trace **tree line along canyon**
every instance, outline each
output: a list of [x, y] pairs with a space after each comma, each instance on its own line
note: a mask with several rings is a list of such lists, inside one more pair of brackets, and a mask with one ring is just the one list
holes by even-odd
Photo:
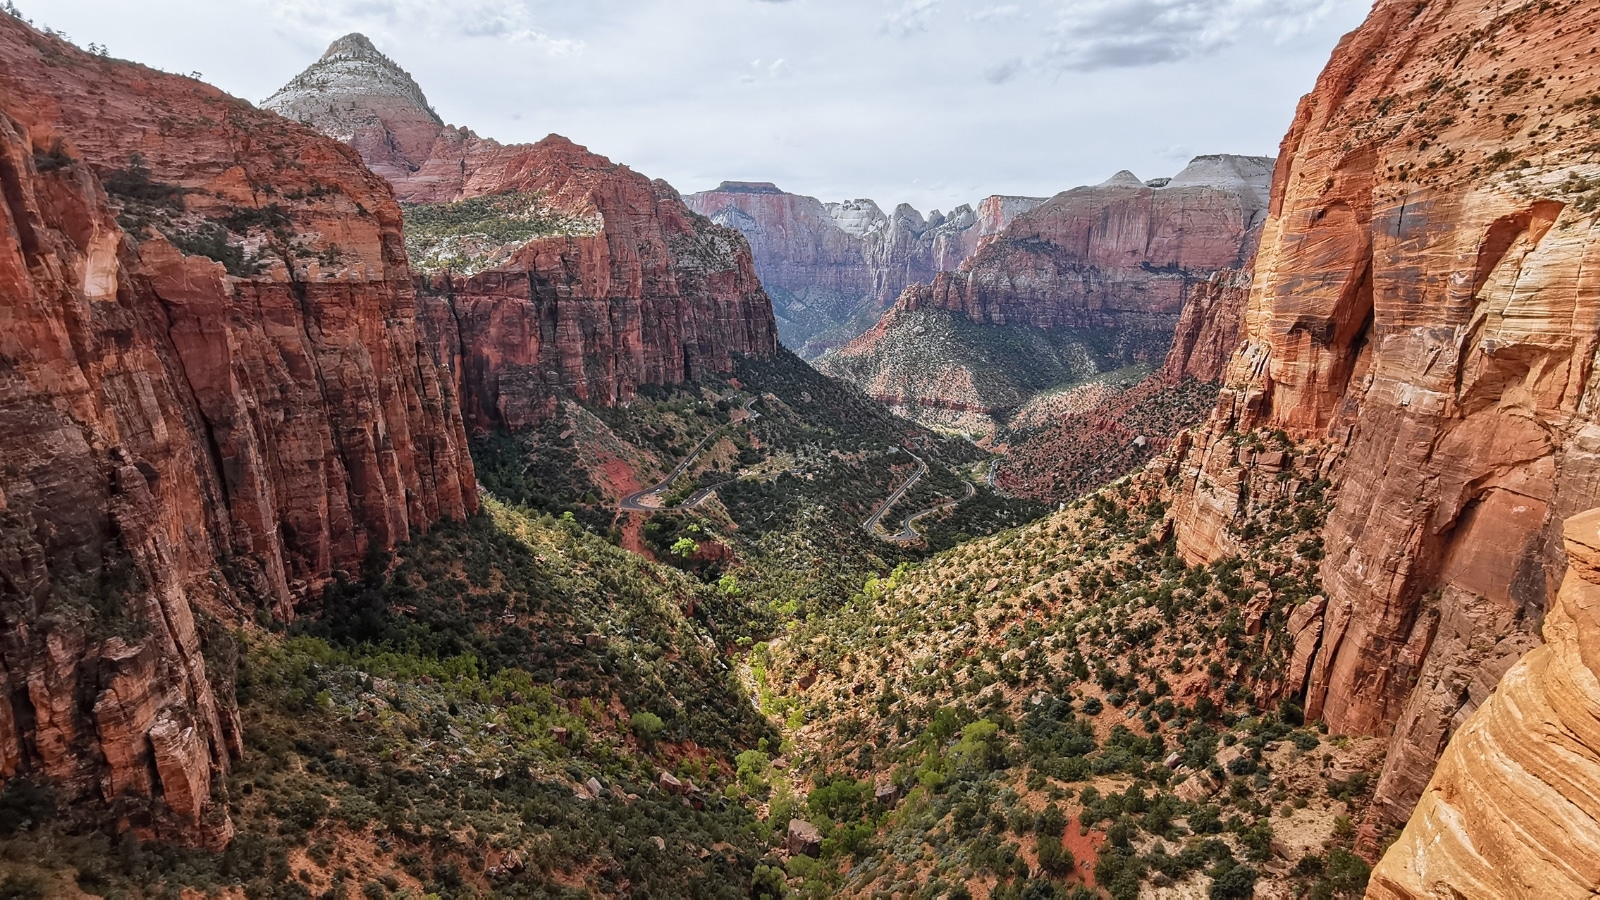
[[442, 121], [410, 74], [355, 33], [258, 106], [191, 79], [84, 50], [12, 13], [0, 18], [0, 897], [259, 897], [1584, 898], [1600, 892], [1600, 11], [1591, 0], [1379, 0], [1305, 93], [1276, 158], [1204, 154], [1170, 178], [1115, 177], [1048, 197], [993, 196], [948, 212], [818, 200], [747, 181], [688, 196], [560, 137], [508, 145]]

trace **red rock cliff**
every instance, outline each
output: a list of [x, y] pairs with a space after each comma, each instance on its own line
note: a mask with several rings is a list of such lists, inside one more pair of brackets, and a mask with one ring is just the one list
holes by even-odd
[[1591, 897], [1600, 891], [1600, 652], [1600, 509], [1568, 519], [1563, 532], [1571, 563], [1542, 629], [1547, 644], [1530, 652], [1502, 678], [1495, 692], [1453, 737], [1404, 832], [1376, 869], [1367, 895], [1375, 900], [1418, 900], [1435, 897]]
[[1217, 382], [1224, 378], [1233, 352], [1240, 342], [1243, 312], [1249, 293], [1251, 265], [1242, 270], [1224, 269], [1194, 287], [1179, 317], [1173, 342], [1159, 376], [1166, 383], [1176, 383], [1190, 377], [1205, 382]]
[[457, 379], [469, 422], [473, 427], [524, 427], [552, 414], [561, 395], [604, 405], [630, 401], [642, 384], [672, 385], [732, 367], [734, 356], [771, 356], [778, 348], [771, 303], [756, 277], [748, 245], [738, 233], [691, 213], [676, 192], [555, 135], [533, 145], [506, 145], [440, 124], [412, 80], [358, 34], [337, 41], [324, 57], [265, 104], [349, 143], [391, 181], [401, 202], [434, 205], [512, 194], [537, 197], [544, 210], [583, 225], [521, 244], [488, 271], [434, 276], [423, 293], [422, 316], [440, 354]]
[[1024, 324], [1042, 328], [1112, 325], [1156, 317], [1172, 324], [1194, 286], [1222, 268], [1238, 268], [1253, 248], [1255, 227], [1264, 215], [1266, 175], [1272, 160], [1250, 157], [1199, 157], [1167, 185], [1153, 189], [1125, 171], [1100, 185], [1067, 191], [1015, 219], [1005, 230], [986, 243], [966, 265], [965, 278], [951, 284], [938, 303], [978, 323]]
[[[56, 780], [71, 798], [157, 797], [130, 819], [145, 832], [218, 845], [232, 829], [209, 790], [241, 743], [231, 703], [232, 673], [208, 670], [229, 658], [227, 627], [260, 606], [286, 616], [300, 593], [444, 516], [461, 517], [476, 508], [475, 482], [456, 401], [418, 333], [397, 207], [389, 190], [348, 149], [196, 82], [88, 55], [0, 14], [0, 465], [0, 753], [0, 779], [27, 773]], [[250, 277], [230, 277], [223, 263], [177, 250], [175, 243], [214, 254]]]
[[1225, 531], [1242, 482], [1233, 432], [1279, 427], [1305, 441], [1332, 445], [1337, 499], [1325, 528], [1327, 605], [1302, 634], [1307, 716], [1324, 718], [1335, 732], [1393, 735], [1376, 803], [1381, 820], [1398, 824], [1410, 813], [1447, 739], [1529, 645], [1560, 581], [1560, 521], [1600, 503], [1600, 428], [1595, 419], [1594, 355], [1600, 330], [1600, 234], [1596, 230], [1596, 109], [1600, 109], [1600, 58], [1592, 54], [1600, 10], [1594, 3], [1380, 0], [1363, 26], [1345, 39], [1299, 111], [1283, 146], [1237, 353], [1216, 413], [1191, 453], [1177, 512], [1179, 545], [1192, 561], [1232, 552]]
[[464, 412], [475, 427], [526, 427], [552, 414], [561, 395], [606, 406], [632, 401], [642, 384], [674, 385], [733, 368], [736, 356], [768, 356], [778, 351], [773, 308], [755, 273], [748, 245], [740, 234], [690, 212], [674, 190], [555, 136], [531, 146], [505, 146], [483, 142], [467, 168], [498, 172], [492, 180], [468, 183], [466, 197], [517, 191], [546, 197], [565, 213], [598, 221], [595, 233], [535, 239], [515, 251], [508, 262], [474, 276], [438, 276], [424, 293], [423, 313], [460, 385]]

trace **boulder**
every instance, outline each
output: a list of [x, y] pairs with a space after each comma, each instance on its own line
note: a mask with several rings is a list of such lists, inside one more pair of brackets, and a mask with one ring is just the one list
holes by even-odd
[[801, 856], [820, 857], [823, 837], [819, 829], [810, 823], [799, 819], [792, 819], [789, 824], [785, 847], [790, 856]]

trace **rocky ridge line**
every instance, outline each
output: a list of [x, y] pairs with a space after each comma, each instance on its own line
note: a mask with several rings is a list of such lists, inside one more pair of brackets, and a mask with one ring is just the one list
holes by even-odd
[[[411, 209], [461, 216], [463, 203], [508, 194], [535, 197], [552, 216], [584, 225], [510, 243], [494, 254], [505, 262], [470, 276], [442, 268], [421, 282], [421, 317], [438, 355], [455, 378], [469, 424], [478, 429], [526, 427], [551, 417], [563, 396], [602, 405], [628, 403], [643, 385], [674, 385], [732, 368], [738, 356], [767, 357], [777, 352], [776, 324], [742, 236], [692, 213], [675, 191], [554, 134], [534, 145], [507, 145], [438, 123], [417, 92], [395, 91], [389, 70], [360, 56], [363, 66], [351, 79], [329, 80], [315, 76], [331, 60], [347, 58], [340, 46], [354, 44], [363, 54], [370, 42], [347, 37], [267, 105], [293, 117], [298, 109], [331, 107], [349, 114], [330, 122], [312, 117], [312, 124], [351, 144]], [[505, 222], [489, 218], [482, 223], [485, 235], [493, 235]]]

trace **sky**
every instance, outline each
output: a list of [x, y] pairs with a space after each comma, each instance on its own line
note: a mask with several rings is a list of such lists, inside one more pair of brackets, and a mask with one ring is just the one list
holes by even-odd
[[553, 0], [16, 0], [23, 14], [82, 45], [104, 44], [111, 55], [202, 78], [253, 103], [268, 97], [344, 34], [360, 30], [414, 76], [444, 120], [505, 142], [530, 142], [555, 132], [690, 194], [727, 180], [764, 181], [827, 201], [871, 197], [887, 208], [901, 202], [944, 210], [994, 194], [1045, 196], [1128, 169], [1145, 179], [1175, 174], [1195, 154], [1275, 155], [1300, 97], [1309, 90], [1340, 37], [1361, 23], [1369, 0]]

